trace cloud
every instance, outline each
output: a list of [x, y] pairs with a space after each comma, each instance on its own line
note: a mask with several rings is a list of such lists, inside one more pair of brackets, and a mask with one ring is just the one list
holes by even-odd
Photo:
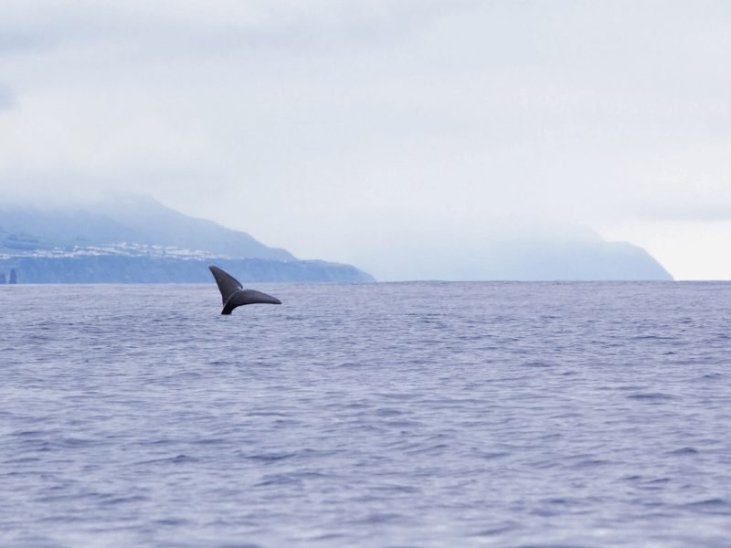
[[312, 0], [306, 4], [293, 0], [249, 0], [245, 1], [219, 0], [213, 2], [153, 0], [149, 1], [135, 0], [113, 4], [101, 4], [84, 0], [70, 0], [61, 4], [51, 0], [37, 0], [33, 5], [20, 1], [10, 1], [0, 26], [9, 50], [31, 49], [40, 45], [53, 45], [55, 49], [97, 44], [114, 44], [141, 53], [146, 48], [148, 56], [182, 57], [186, 58], [224, 54], [243, 49], [293, 51], [330, 49], [334, 47], [349, 48], [355, 44], [378, 42], [421, 28], [437, 18], [471, 9], [479, 3], [475, 0], [353, 0], [346, 2], [338, 0]]
[[122, 3], [37, 0], [8, 2], [0, 22], [0, 70], [15, 108], [2, 110], [0, 132], [0, 185], [42, 195], [47, 191], [86, 193], [125, 189], [150, 193], [174, 207], [256, 233], [266, 241], [291, 248], [299, 255], [357, 259], [352, 250], [369, 242], [409, 235], [415, 243], [431, 232], [449, 233], [459, 240], [494, 230], [495, 221], [506, 217], [559, 219], [568, 223], [598, 226], [660, 216], [721, 215], [731, 200], [727, 157], [731, 140], [731, 73], [724, 68], [731, 53], [730, 14], [726, 2], [709, 0], [698, 6], [682, 2], [475, 2], [359, 0], [173, 2], [132, 0]]
[[50, 45], [53, 42], [39, 35], [35, 36], [11, 31], [0, 34], [0, 56], [5, 56], [18, 53], [36, 50]]
[[672, 203], [660, 204], [656, 203], [644, 208], [638, 218], [648, 221], [657, 221], [661, 222], [676, 221], [688, 222], [686, 221], [706, 222], [731, 221], [731, 201], [727, 197], [721, 201], [717, 202], [705, 197], [699, 200], [694, 200], [695, 203], [687, 203], [683, 205]]
[[17, 100], [15, 94], [8, 88], [0, 84], [0, 110], [8, 109], [12, 108], [17, 105]]

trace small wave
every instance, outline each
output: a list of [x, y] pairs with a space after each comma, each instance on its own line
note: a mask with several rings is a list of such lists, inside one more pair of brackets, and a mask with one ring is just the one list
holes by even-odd
[[712, 372], [714, 373], [708, 373], [703, 375], [698, 379], [705, 380], [718, 380], [724, 378], [723, 374], [716, 372]]
[[672, 336], [650, 335], [639, 335], [630, 338], [630, 340], [645, 340], [652, 341], [656, 340], [660, 341], [667, 340], [673, 340], [677, 338]]
[[665, 477], [660, 477], [662, 478], [657, 478], [647, 481], [647, 484], [653, 485], [662, 484], [666, 484], [671, 482], [671, 478]]
[[555, 363], [539, 360], [533, 360], [532, 361], [528, 361], [521, 364], [525, 367], [538, 368], [547, 368], [554, 367]]
[[285, 485], [296, 486], [302, 485], [307, 480], [318, 480], [327, 478], [333, 476], [317, 472], [307, 471], [309, 472], [300, 472], [284, 474], [273, 474], [263, 476], [261, 481], [254, 485], [256, 487], [276, 487]]
[[499, 536], [504, 534], [515, 530], [519, 528], [518, 524], [509, 523], [505, 524], [497, 525], [491, 528], [479, 531], [471, 534], [470, 537], [486, 537]]
[[254, 487], [277, 487], [285, 485], [300, 485], [302, 482], [302, 480], [288, 475], [283, 474], [274, 475], [264, 476], [261, 481], [255, 484]]
[[370, 490], [374, 492], [393, 494], [417, 494], [422, 492], [422, 489], [409, 485], [379, 485]]
[[65, 438], [60, 441], [61, 445], [68, 448], [78, 448], [87, 447], [95, 445], [99, 443], [96, 439], [73, 438]]
[[157, 525], [166, 526], [183, 526], [189, 524], [189, 520], [178, 518], [165, 518], [163, 519], [156, 520], [153, 522]]
[[52, 432], [41, 430], [21, 430], [12, 433], [11, 436], [13, 436], [22, 438], [39, 436], [46, 435], [50, 434]]
[[668, 455], [682, 456], [689, 455], [695, 455], [700, 453], [697, 449], [687, 446], [689, 447], [684, 447], [671, 451], [667, 452]]
[[550, 498], [543, 501], [547, 504], [554, 505], [567, 506], [574, 505], [578, 504], [578, 501], [573, 499], [562, 498]]
[[279, 411], [269, 410], [271, 411], [263, 410], [257, 410], [253, 411], [250, 411], [246, 414], [250, 417], [278, 417], [285, 418], [289, 416], [287, 414]]
[[297, 453], [288, 453], [282, 452], [280, 453], [268, 453], [245, 455], [239, 455], [244, 459], [258, 462], [267, 463], [271, 463], [280, 461], [292, 458], [297, 456]]
[[164, 439], [159, 439], [148, 441], [141, 442], [141, 445], [146, 446], [159, 446], [170, 445], [176, 443], [174, 440], [166, 439], [162, 438]]
[[[2, 461], [3, 464], [8, 465], [13, 465], [34, 463], [42, 460], [38, 457], [23, 456], [25, 457], [17, 457]], [[21, 473], [16, 473], [19, 474]]]
[[423, 428], [426, 424], [420, 421], [408, 420], [383, 420], [380, 424], [387, 427], [392, 428], [400, 428], [409, 431], [409, 430]]
[[403, 452], [408, 455], [427, 455], [432, 456], [445, 454], [451, 450], [451, 446], [443, 443], [430, 446], [420, 446], [412, 449], [406, 450]]
[[226, 444], [231, 441], [224, 438], [201, 438], [199, 439], [195, 439], [190, 442], [195, 445], [200, 445], [205, 446]]
[[509, 452], [482, 452], [478, 454], [478, 457], [484, 460], [491, 460], [508, 457], [513, 454]]
[[404, 414], [403, 412], [397, 409], [389, 408], [380, 408], [376, 410], [375, 415], [382, 417], [387, 417], [400, 416]]
[[729, 511], [729, 507], [731, 506], [727, 500], [722, 498], [712, 498], [708, 499], [686, 503], [681, 507], [706, 513], [718, 514], [722, 514], [726, 515]]
[[174, 457], [154, 459], [137, 463], [137, 464], [141, 465], [158, 464], [184, 464], [197, 462], [197, 459], [191, 457], [184, 454], [180, 454]]
[[[324, 533], [316, 536], [308, 537], [305, 540], [308, 542], [316, 542], [337, 541], [341, 541], [341, 545], [346, 545], [348, 541], [344, 541], [349, 537], [343, 533]], [[229, 548], [250, 548], [246, 545], [234, 545]], [[260, 548], [257, 545], [256, 548]]]
[[144, 496], [138, 495], [133, 495], [131, 496], [116, 496], [102, 501], [100, 505], [109, 506], [113, 506], [126, 504], [133, 503], [143, 502], [149, 500], [149, 498]]
[[626, 397], [629, 399], [641, 401], [664, 401], [675, 400], [679, 397], [670, 394], [659, 392], [648, 392], [646, 393], [642, 393], [632, 394]]
[[352, 520], [350, 523], [362, 525], [379, 525], [391, 523], [403, 520], [405, 516], [397, 513], [381, 512], [375, 512], [358, 519]]
[[595, 467], [606, 466], [612, 464], [611, 461], [606, 460], [602, 459], [584, 459], [572, 465], [571, 468], [576, 469], [592, 468]]

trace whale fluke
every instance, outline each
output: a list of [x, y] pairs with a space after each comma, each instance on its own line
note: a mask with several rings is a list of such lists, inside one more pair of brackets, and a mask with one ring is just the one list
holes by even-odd
[[209, 268], [214, 277], [222, 296], [223, 308], [221, 314], [228, 315], [236, 308], [243, 305], [254, 304], [281, 304], [280, 300], [274, 297], [259, 291], [250, 289], [244, 289], [241, 283], [232, 276], [216, 266], [211, 265]]

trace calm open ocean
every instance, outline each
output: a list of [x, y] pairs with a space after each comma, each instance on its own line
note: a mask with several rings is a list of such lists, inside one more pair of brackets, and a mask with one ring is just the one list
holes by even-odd
[[198, 286], [0, 286], [0, 544], [4, 546], [523, 546], [731, 546], [731, 283], [421, 283], [354, 285], [256, 285], [283, 300], [284, 306], [251, 305], [220, 317], [220, 295], [213, 282]]

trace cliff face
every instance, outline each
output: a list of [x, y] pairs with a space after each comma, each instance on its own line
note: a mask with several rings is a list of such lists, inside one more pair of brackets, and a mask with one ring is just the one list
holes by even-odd
[[280, 261], [264, 259], [184, 259], [169, 257], [132, 257], [108, 255], [89, 256], [19, 257], [0, 259], [0, 272], [17, 271], [18, 283], [199, 283], [207, 283], [213, 281], [207, 266], [214, 263], [231, 273], [243, 283], [252, 282], [373, 282], [373, 278], [353, 266], [319, 261]]
[[148, 199], [126, 199], [118, 204], [103, 204], [92, 209], [47, 209], [0, 206], [0, 274], [17, 272], [17, 283], [184, 283], [211, 282], [208, 264], [216, 264], [229, 271], [243, 282], [373, 282], [372, 277], [352, 266], [321, 261], [301, 261], [285, 250], [267, 246], [245, 233], [225, 228], [210, 221], [188, 217]]

